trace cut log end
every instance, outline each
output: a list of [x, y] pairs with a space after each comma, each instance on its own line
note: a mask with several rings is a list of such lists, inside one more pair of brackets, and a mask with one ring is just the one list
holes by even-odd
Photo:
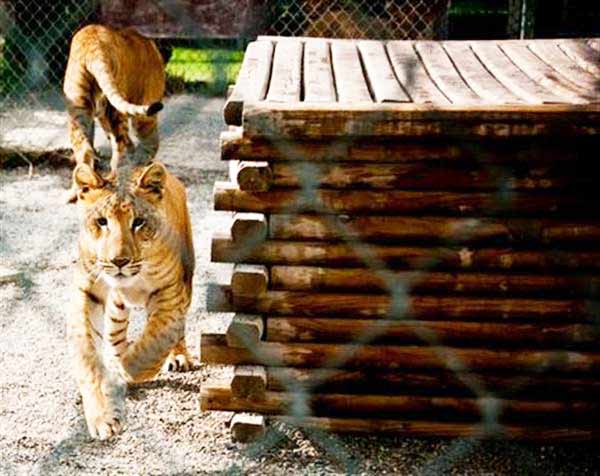
[[229, 347], [250, 349], [256, 347], [262, 338], [264, 331], [264, 325], [262, 317], [258, 316], [242, 314], [236, 314], [229, 324], [226, 334], [226, 342]]
[[230, 428], [232, 439], [235, 442], [248, 443], [256, 441], [263, 437], [266, 431], [266, 424], [264, 416], [255, 414], [239, 413], [233, 416], [230, 424]]
[[263, 295], [267, 291], [269, 279], [267, 267], [260, 265], [256, 265], [236, 264], [231, 279], [231, 288], [234, 296], [258, 296]]
[[230, 386], [232, 395], [236, 398], [247, 399], [256, 401], [260, 401], [264, 400], [267, 386], [267, 373], [265, 367], [261, 366], [237, 366], [234, 370], [234, 374], [232, 378]]

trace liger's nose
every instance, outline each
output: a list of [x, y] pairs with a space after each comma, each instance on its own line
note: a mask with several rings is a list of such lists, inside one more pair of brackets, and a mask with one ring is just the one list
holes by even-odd
[[113, 264], [120, 268], [122, 268], [127, 265], [130, 261], [130, 258], [129, 258], [118, 257], [111, 260]]

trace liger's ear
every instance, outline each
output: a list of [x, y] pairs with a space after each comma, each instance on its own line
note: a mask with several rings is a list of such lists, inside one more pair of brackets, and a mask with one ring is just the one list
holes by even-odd
[[154, 162], [145, 168], [138, 179], [137, 184], [137, 189], [143, 193], [149, 193], [154, 195], [158, 198], [161, 198], [166, 178], [166, 170], [164, 166], [158, 162]]
[[102, 188], [105, 184], [105, 182], [100, 175], [95, 172], [90, 165], [83, 163], [76, 166], [73, 172], [73, 187], [76, 191], [78, 199], [83, 199], [90, 190]]

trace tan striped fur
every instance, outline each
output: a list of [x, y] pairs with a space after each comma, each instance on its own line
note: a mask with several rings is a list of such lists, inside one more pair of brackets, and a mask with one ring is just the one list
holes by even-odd
[[[88, 427], [91, 435], [103, 439], [120, 431], [124, 420], [122, 388], [126, 382], [136, 382], [152, 379], [166, 361], [171, 370], [188, 370], [191, 362], [185, 343], [185, 316], [191, 302], [194, 255], [190, 220], [187, 209], [185, 188], [179, 180], [170, 174], [162, 164], [155, 162], [148, 166], [122, 167], [117, 178], [111, 181], [103, 178], [87, 164], [76, 165], [73, 175], [81, 218], [79, 245], [79, 260], [76, 270], [76, 287], [73, 299], [74, 307], [68, 318], [68, 333]], [[133, 307], [144, 307], [147, 313], [147, 320], [141, 336], [133, 343], [127, 340], [129, 310]]]
[[[100, 25], [89, 25], [78, 31], [72, 40], [63, 88], [69, 113], [69, 134], [76, 164], [85, 163], [93, 166], [96, 156], [93, 145], [95, 116], [110, 139], [112, 151], [111, 170], [115, 175], [121, 157], [133, 148], [129, 133], [128, 118], [132, 117], [132, 125], [147, 155], [152, 159], [156, 154], [159, 144], [156, 113], [161, 109], [165, 86], [164, 62], [153, 41], [128, 28], [119, 30]], [[70, 201], [76, 201], [73, 193]]]

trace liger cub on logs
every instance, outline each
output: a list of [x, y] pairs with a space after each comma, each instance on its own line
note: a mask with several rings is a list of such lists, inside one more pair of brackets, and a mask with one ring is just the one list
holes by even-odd
[[[63, 88], [69, 114], [69, 134], [76, 164], [94, 165], [96, 156], [93, 145], [94, 133], [94, 116], [98, 119], [110, 140], [112, 151], [111, 162], [111, 175], [115, 175], [121, 157], [134, 148], [129, 135], [129, 118], [146, 154], [152, 159], [156, 154], [159, 144], [156, 113], [162, 109], [162, 100], [165, 88], [165, 76], [162, 56], [153, 41], [141, 35], [131, 28], [117, 30], [104, 25], [89, 25], [78, 31], [72, 40]], [[69, 203], [76, 201], [75, 190], [71, 189], [68, 199]]]
[[[68, 318], [68, 334], [88, 428], [92, 437], [105, 439], [120, 431], [124, 422], [124, 383], [152, 379], [166, 361], [170, 370], [188, 370], [192, 362], [185, 345], [185, 316], [191, 302], [194, 255], [191, 227], [184, 185], [159, 162], [148, 165], [122, 166], [115, 178], [103, 178], [87, 163], [78, 164], [73, 173], [73, 183], [81, 219], [79, 242], [79, 260], [76, 268], [72, 310]], [[134, 343], [127, 340], [129, 309], [133, 307], [144, 307], [147, 313], [147, 320], [141, 336]]]

